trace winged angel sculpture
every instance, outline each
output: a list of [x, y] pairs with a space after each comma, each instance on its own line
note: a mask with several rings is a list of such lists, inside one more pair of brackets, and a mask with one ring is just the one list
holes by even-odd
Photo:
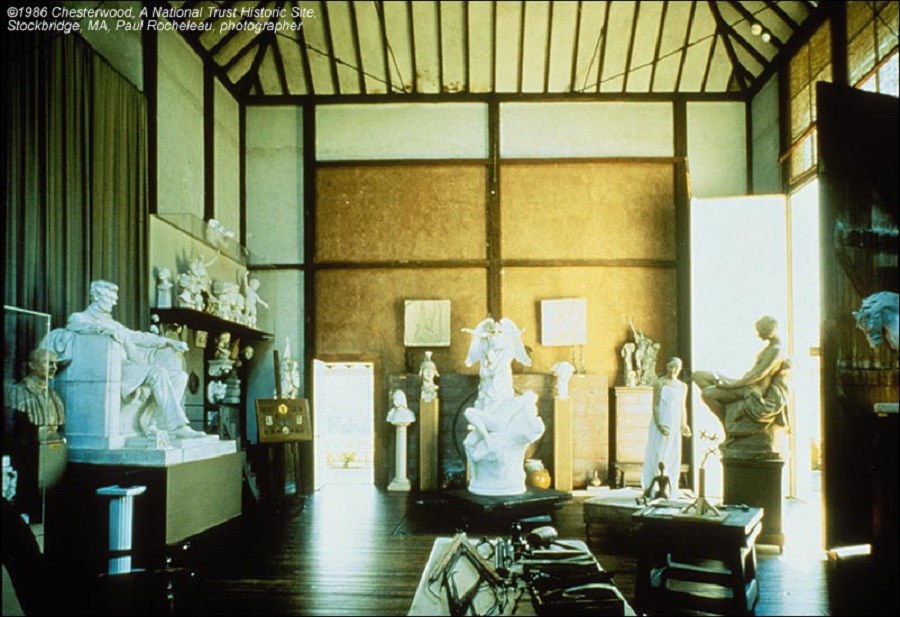
[[518, 396], [513, 389], [511, 364], [514, 359], [526, 367], [532, 364], [521, 338], [522, 333], [511, 319], [505, 318], [497, 321], [489, 317], [481, 322], [475, 329], [462, 329], [473, 336], [466, 361], [468, 367], [478, 362], [480, 379], [477, 398], [473, 407], [467, 408], [464, 413], [472, 428], [464, 441], [464, 448], [473, 472], [469, 482], [469, 492], [481, 495], [512, 495], [525, 493], [524, 453], [527, 446], [543, 434], [545, 426], [537, 412], [537, 395], [529, 390]]

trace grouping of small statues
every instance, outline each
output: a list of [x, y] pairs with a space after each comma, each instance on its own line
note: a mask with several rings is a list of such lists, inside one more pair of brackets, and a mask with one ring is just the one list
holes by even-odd
[[[260, 297], [258, 290], [261, 282], [245, 271], [240, 282], [223, 280], [211, 281], [207, 269], [216, 259], [207, 261], [198, 256], [191, 260], [187, 271], [180, 274], [175, 278], [178, 292], [174, 299], [177, 306], [206, 312], [227, 320], [252, 327], [257, 325], [258, 305], [268, 308], [268, 303]], [[172, 290], [173, 284], [171, 271], [167, 268], [159, 268], [157, 275], [157, 308], [169, 308], [173, 306]]]
[[625, 343], [622, 348], [621, 353], [624, 363], [625, 386], [634, 387], [640, 385], [654, 386], [658, 378], [656, 371], [656, 366], [660, 349], [660, 343], [654, 341], [645, 335], [642, 331], [635, 328], [633, 322], [629, 321], [629, 325], [633, 335], [634, 341]]

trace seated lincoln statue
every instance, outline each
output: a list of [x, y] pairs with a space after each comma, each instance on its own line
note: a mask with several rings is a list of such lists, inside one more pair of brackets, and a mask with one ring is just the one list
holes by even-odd
[[526, 366], [530, 366], [531, 360], [521, 340], [521, 332], [509, 318], [503, 318], [499, 322], [487, 317], [474, 330], [463, 329], [473, 336], [466, 362], [467, 367], [478, 362], [480, 379], [477, 398], [473, 406], [463, 412], [472, 429], [463, 442], [465, 451], [472, 470], [468, 491], [480, 495], [513, 495], [526, 493], [524, 463], [525, 448], [543, 434], [545, 426], [537, 411], [537, 395], [530, 390], [518, 396], [513, 389], [511, 364], [514, 359]]
[[[58, 354], [61, 364], [72, 364], [65, 372], [76, 372], [82, 375], [79, 384], [90, 387], [93, 376], [98, 374], [109, 383], [118, 382], [118, 395], [121, 399], [105, 409], [102, 401], [91, 401], [95, 410], [89, 413], [102, 415], [111, 406], [117, 410], [135, 402], [140, 404], [140, 410], [134, 426], [123, 426], [118, 430], [125, 435], [136, 432], [151, 435], [166, 433], [167, 437], [182, 439], [205, 437], [205, 433], [190, 428], [182, 403], [188, 375], [184, 370], [183, 352], [187, 350], [186, 343], [150, 333], [131, 330], [115, 320], [110, 313], [118, 301], [118, 286], [110, 282], [99, 280], [90, 284], [90, 304], [85, 311], [74, 313], [69, 317], [65, 328], [53, 330], [47, 337], [46, 346]], [[114, 343], [116, 361], [99, 356], [110, 348], [110, 343]], [[87, 337], [100, 338], [96, 345], [90, 346]], [[119, 417], [106, 424], [118, 427]], [[83, 401], [86, 396], [72, 396]], [[96, 426], [95, 419], [88, 420]], [[79, 368], [73, 371], [77, 363]]]
[[757, 356], [753, 366], [741, 378], [729, 378], [710, 371], [695, 371], [691, 379], [701, 389], [701, 398], [722, 423], [726, 437], [720, 447], [725, 457], [740, 458], [778, 458], [776, 437], [779, 431], [788, 425], [787, 406], [789, 399], [790, 362], [783, 355], [780, 341], [777, 335], [777, 321], [772, 316], [764, 316], [754, 324], [758, 335], [766, 344]]

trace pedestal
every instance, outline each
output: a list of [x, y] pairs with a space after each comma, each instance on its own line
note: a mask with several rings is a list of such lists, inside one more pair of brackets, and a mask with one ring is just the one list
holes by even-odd
[[396, 425], [395, 446], [395, 476], [388, 487], [388, 491], [408, 491], [412, 488], [406, 472], [407, 460], [407, 424]]
[[435, 398], [430, 401], [421, 400], [418, 420], [419, 426], [419, 489], [423, 491], [436, 490], [439, 485], [438, 453], [439, 447], [439, 399]]
[[143, 494], [146, 490], [146, 486], [123, 487], [116, 485], [98, 488], [96, 492], [100, 496], [110, 498], [109, 507], [109, 558], [108, 573], [112, 575], [129, 573], [132, 569], [132, 558], [130, 552], [132, 547], [133, 525], [134, 497]]
[[773, 545], [783, 548], [785, 541], [782, 524], [782, 506], [783, 500], [782, 471], [785, 461], [781, 459], [749, 459], [723, 458], [724, 484], [724, 492], [723, 499], [725, 504], [736, 505], [741, 504], [763, 508], [762, 530], [757, 543]]
[[620, 386], [615, 388], [615, 450], [614, 455], [616, 466], [623, 471], [625, 484], [640, 486], [641, 474], [646, 451], [649, 427], [652, 418], [653, 388], [649, 386], [632, 387]]
[[553, 428], [554, 432], [553, 463], [554, 488], [561, 491], [571, 491], [573, 487], [573, 407], [571, 398], [561, 399], [556, 398], [554, 402]]

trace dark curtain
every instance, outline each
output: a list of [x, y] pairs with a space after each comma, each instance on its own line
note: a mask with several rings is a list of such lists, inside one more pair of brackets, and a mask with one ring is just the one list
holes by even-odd
[[147, 108], [144, 95], [114, 70], [78, 36], [21, 35], [9, 33], [4, 42], [3, 83], [6, 100], [4, 119], [5, 240], [4, 263], [4, 304], [52, 314], [52, 327], [63, 327], [68, 314], [86, 308], [90, 281], [103, 278], [119, 284], [121, 298], [113, 316], [130, 328], [143, 329], [148, 317], [147, 278]]

